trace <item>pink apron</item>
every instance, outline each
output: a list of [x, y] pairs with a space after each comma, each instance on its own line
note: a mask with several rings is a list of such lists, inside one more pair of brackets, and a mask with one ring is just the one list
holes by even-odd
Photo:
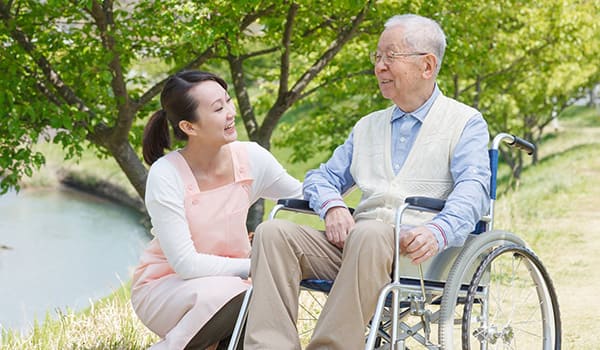
[[[153, 345], [151, 349], [183, 349], [191, 339], [214, 314], [233, 297], [246, 290], [249, 286], [248, 282], [236, 276], [213, 276], [184, 280], [177, 276], [169, 264], [161, 249], [157, 239], [153, 239], [142, 255], [140, 264], [133, 275], [131, 301], [137, 315], [146, 326], [161, 337], [161, 341]], [[192, 239], [197, 252], [228, 257], [249, 258], [250, 248], [246, 226], [246, 219], [249, 206], [249, 193], [252, 181], [248, 164], [248, 157], [244, 145], [238, 142], [230, 144], [232, 155], [235, 178], [234, 183], [206, 191], [201, 191], [185, 159], [176, 151], [166, 155], [167, 159], [176, 167], [185, 185], [184, 205]]]

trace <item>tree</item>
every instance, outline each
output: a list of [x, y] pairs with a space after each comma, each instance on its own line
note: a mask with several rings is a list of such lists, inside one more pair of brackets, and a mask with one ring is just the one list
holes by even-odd
[[[509, 132], [536, 142], [540, 140], [546, 127], [555, 115], [576, 101], [586, 90], [600, 82], [600, 66], [598, 62], [600, 43], [600, 4], [596, 1], [569, 1], [555, 0], [522, 2], [513, 0], [451, 1], [433, 1], [407, 3], [399, 12], [413, 12], [438, 20], [446, 34], [448, 45], [438, 83], [444, 93], [480, 110], [488, 122], [492, 135], [502, 132]], [[317, 101], [335, 100], [345, 93], [353, 97], [326, 107], [323, 113], [317, 112], [322, 106], [315, 102], [313, 113], [320, 113], [312, 119], [301, 121], [292, 126], [282, 125], [282, 129], [291, 130], [276, 142], [293, 147], [295, 160], [310, 159], [320, 152], [328, 153], [343, 140], [356, 120], [367, 112], [388, 104], [378, 96], [378, 92], [364, 87], [368, 84], [375, 86], [374, 82], [363, 76], [354, 79], [363, 83], [333, 85], [322, 90]], [[522, 153], [503, 150], [503, 157], [511, 167], [513, 177], [518, 178], [523, 165]], [[393, 14], [392, 1], [379, 1], [376, 7], [391, 6], [384, 13]], [[316, 133], [317, 142], [306, 148], [307, 140]], [[330, 130], [337, 127], [338, 132], [332, 135]]]
[[[168, 74], [184, 69], [201, 68], [223, 72], [228, 71], [248, 138], [270, 149], [271, 136], [284, 113], [330, 77], [336, 68], [331, 66], [334, 58], [358, 33], [373, 11], [372, 1], [354, 1], [334, 6], [320, 1], [287, 2], [250, 0], [234, 2], [226, 1], [158, 1], [144, 0], [120, 3], [109, 0], [70, 1], [22, 1], [0, 0], [0, 40], [3, 48], [0, 68], [6, 73], [0, 84], [0, 106], [2, 114], [7, 116], [0, 126], [0, 186], [3, 191], [16, 187], [20, 178], [31, 173], [44, 162], [43, 155], [32, 150], [32, 145], [49, 127], [57, 132], [53, 142], [60, 143], [70, 157], [78, 157], [86, 146], [95, 149], [100, 156], [113, 156], [139, 195], [143, 198], [147, 172], [138, 155], [144, 119], [158, 107], [157, 98]], [[163, 61], [167, 68], [156, 77], [144, 75], [144, 65], [152, 65]], [[248, 221], [251, 229], [263, 218], [260, 205]]]

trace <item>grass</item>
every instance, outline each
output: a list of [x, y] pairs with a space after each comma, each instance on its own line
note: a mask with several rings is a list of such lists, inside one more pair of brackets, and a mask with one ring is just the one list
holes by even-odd
[[130, 350], [145, 349], [158, 340], [157, 336], [151, 333], [135, 316], [129, 301], [129, 285], [124, 285], [109, 296], [91, 304], [87, 309], [77, 312], [70, 310], [60, 312], [57, 319], [47, 316], [41, 323], [36, 322], [30, 332], [25, 334], [3, 330], [0, 345], [1, 350], [37, 350], [62, 349], [85, 350], [98, 349]]
[[[496, 204], [496, 228], [514, 231], [523, 237], [544, 262], [557, 287], [563, 322], [563, 349], [595, 349], [597, 345], [592, 335], [598, 333], [597, 316], [594, 306], [590, 308], [588, 300], [594, 300], [595, 293], [600, 285], [596, 266], [599, 261], [597, 250], [600, 245], [594, 235], [600, 233], [600, 221], [597, 217], [597, 208], [600, 203], [600, 189], [598, 178], [600, 174], [600, 149], [596, 140], [600, 140], [600, 117], [597, 110], [577, 107], [569, 110], [561, 120], [560, 131], [547, 134], [539, 147], [539, 164], [525, 168], [518, 189], [501, 194]], [[130, 307], [128, 286], [124, 285], [110, 296], [92, 304], [88, 309], [78, 312], [67, 310], [57, 319], [47, 318], [35, 325], [30, 333], [22, 334], [2, 330], [0, 350], [27, 349], [143, 349], [158, 339], [139, 322]], [[61, 161], [57, 151], [47, 144], [49, 164], [31, 180], [30, 185], [44, 184], [59, 167], [81, 167], [82, 171], [86, 169], [100, 169], [116, 181], [123, 181], [116, 165], [108, 160], [100, 161], [91, 156], [78, 163]], [[287, 150], [273, 150], [275, 156], [283, 162], [291, 174], [301, 179], [305, 171], [317, 164], [285, 164]], [[295, 220], [307, 220], [294, 214], [285, 214]], [[319, 223], [318, 218], [311, 218], [310, 225]], [[358, 194], [354, 193], [351, 201], [356, 202]], [[269, 210], [273, 203], [266, 203]]]

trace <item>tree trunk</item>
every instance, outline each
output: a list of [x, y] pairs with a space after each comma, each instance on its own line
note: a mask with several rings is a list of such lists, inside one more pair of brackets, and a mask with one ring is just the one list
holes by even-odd
[[148, 171], [132, 147], [128, 142], [119, 142], [121, 143], [108, 145], [109, 150], [116, 161], [125, 174], [128, 179], [133, 186], [135, 190], [143, 200], [145, 196], [145, 192], [146, 180]]
[[246, 224], [248, 232], [254, 232], [257, 226], [262, 222], [264, 213], [264, 199], [260, 199], [253, 204], [250, 208], [247, 219]]

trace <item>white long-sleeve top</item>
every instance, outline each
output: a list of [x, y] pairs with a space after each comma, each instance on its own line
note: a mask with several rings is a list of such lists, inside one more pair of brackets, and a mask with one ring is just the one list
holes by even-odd
[[[221, 275], [229, 275], [247, 278], [249, 274], [250, 264], [250, 258], [231, 258], [197, 252], [192, 241], [186, 217], [184, 205], [184, 198], [185, 190], [183, 181], [176, 168], [164, 157], [155, 162], [151, 167], [148, 174], [145, 199], [146, 206], [152, 222], [152, 234], [158, 239], [160, 246], [173, 269], [182, 279]], [[252, 204], [260, 198], [275, 200], [281, 198], [301, 198], [302, 185], [298, 180], [288, 174], [271, 153], [256, 143], [252, 142], [243, 142], [246, 146], [249, 158], [248, 162], [253, 180], [249, 197]]]

